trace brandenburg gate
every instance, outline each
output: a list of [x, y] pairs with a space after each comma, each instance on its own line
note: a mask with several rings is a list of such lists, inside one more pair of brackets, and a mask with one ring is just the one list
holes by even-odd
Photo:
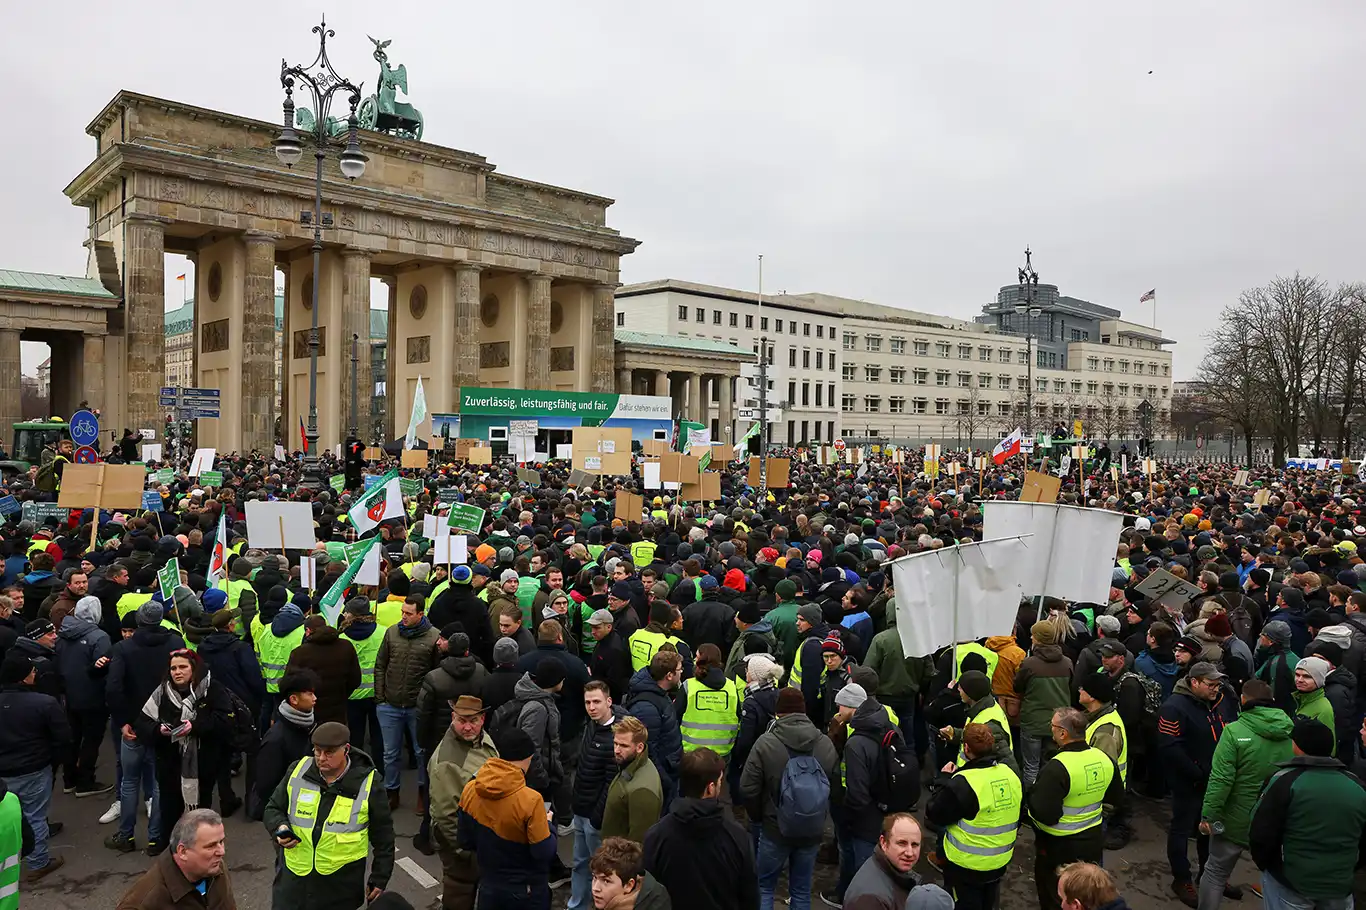
[[[611, 199], [502, 174], [482, 156], [390, 134], [363, 130], [360, 143], [369, 160], [362, 178], [350, 183], [332, 166], [324, 168], [322, 253], [319, 288], [318, 427], [324, 448], [342, 440], [349, 422], [352, 335], [360, 336], [356, 378], [365, 404], [378, 381], [386, 381], [391, 420], [404, 426], [419, 375], [430, 412], [458, 411], [457, 390], [461, 385], [614, 392], [614, 297], [621, 257], [639, 245], [606, 224]], [[222, 420], [200, 420], [200, 444], [226, 451], [270, 451], [276, 437], [275, 358], [282, 359], [282, 440], [294, 440], [308, 409], [310, 304], [312, 299], [311, 224], [301, 224], [301, 212], [313, 212], [313, 167], [284, 168], [271, 148], [281, 125], [121, 90], [86, 128], [95, 141], [95, 159], [64, 189], [71, 202], [89, 210], [89, 274], [122, 288], [125, 310], [103, 338], [102, 361], [84, 364], [104, 371], [100, 397], [110, 426], [162, 428], [158, 394], [164, 382], [164, 253], [184, 253], [195, 263], [194, 370], [198, 386], [222, 389]], [[370, 278], [379, 277], [388, 288], [388, 376], [371, 377], [369, 348]], [[285, 274], [284, 343], [275, 349], [275, 270]]]

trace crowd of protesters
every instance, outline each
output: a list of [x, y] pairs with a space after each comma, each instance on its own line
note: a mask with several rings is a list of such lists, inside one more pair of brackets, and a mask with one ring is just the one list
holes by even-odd
[[[1245, 853], [1261, 896], [1273, 908], [1348, 908], [1366, 827], [1366, 689], [1358, 685], [1366, 655], [1366, 486], [1336, 472], [1254, 469], [1246, 486], [1233, 486], [1233, 467], [1158, 465], [1158, 473], [1065, 478], [1059, 501], [1123, 513], [1106, 603], [1029, 598], [1001, 634], [919, 655], [902, 653], [892, 559], [981, 539], [984, 507], [1020, 495], [1022, 458], [977, 474], [928, 476], [872, 454], [858, 467], [793, 460], [790, 486], [763, 494], [723, 471], [720, 501], [688, 504], [631, 478], [591, 477], [570, 485], [567, 466], [541, 464], [535, 483], [508, 462], [476, 469], [434, 456], [428, 468], [402, 470], [418, 487], [379, 527], [379, 584], [356, 584], [345, 556], [361, 491], [302, 486], [299, 459], [219, 458], [222, 487], [205, 488], [179, 470], [158, 491], [159, 511], [12, 515], [0, 531], [0, 782], [21, 807], [25, 882], [57, 869], [54, 781], [78, 798], [110, 794], [108, 849], [160, 856], [151, 889], [183, 884], [232, 907], [231, 888], [211, 892], [225, 816], [256, 818], [279, 849], [275, 906], [354, 906], [383, 899], [394, 865], [393, 814], [406, 807], [423, 819], [412, 846], [441, 860], [443, 908], [549, 907], [552, 889], [567, 888], [569, 908], [771, 907], [784, 887], [789, 906], [996, 908], [1019, 838], [1032, 845], [1039, 906], [1050, 910], [1125, 906], [1103, 868], [1130, 843], [1135, 801], [1162, 801], [1172, 895], [1202, 910], [1242, 896], [1231, 876]], [[267, 498], [312, 502], [317, 548], [267, 552], [248, 539], [244, 504]], [[463, 564], [438, 562], [427, 516], [443, 528], [452, 501], [486, 510]], [[1139, 587], [1158, 570], [1188, 581], [1200, 594], [1152, 601]], [[21, 502], [54, 498], [21, 477], [7, 487]], [[834, 886], [812, 893], [817, 863], [839, 866]], [[620, 514], [616, 492], [643, 492], [644, 510]], [[166, 597], [157, 572], [175, 558], [181, 577]], [[318, 580], [306, 586], [299, 559], [311, 557]]]

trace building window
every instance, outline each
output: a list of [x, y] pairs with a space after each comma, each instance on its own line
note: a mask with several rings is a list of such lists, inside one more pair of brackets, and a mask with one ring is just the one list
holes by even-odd
[[1151, 363], [1148, 365], [1149, 369], [1149, 375], [1157, 375], [1157, 363]]
[[1017, 350], [1017, 363], [1021, 365], [1028, 365], [1028, 354], [1027, 350]]
[[[991, 376], [985, 373], [981, 373], [978, 378], [980, 388], [988, 389], [991, 388]], [[959, 385], [962, 387], [969, 387], [970, 383], [963, 380], [971, 378], [969, 374], [963, 373], [959, 375]]]
[[854, 412], [856, 398], [852, 395], [843, 395], [841, 398], [841, 412]]
[[788, 333], [795, 335], [797, 331], [795, 321], [788, 321]]
[[956, 413], [960, 415], [966, 415], [970, 414], [970, 403], [966, 400], [960, 399], [955, 402]]
[[951, 346], [948, 342], [938, 342], [936, 345], [936, 354], [942, 358], [947, 358], [950, 356]]
[[845, 351], [854, 350], [856, 337], [854, 334], [845, 332], [842, 337], [842, 346]]
[[957, 385], [961, 388], [971, 388], [971, 374], [966, 372], [959, 372], [957, 375]]
[[1105, 383], [1102, 388], [1104, 395], [1108, 397], [1114, 395], [1114, 384], [1110, 383]]
[[760, 317], [760, 328], [761, 332], [767, 332], [769, 329], [769, 317]]
[[1109, 345], [1111, 342], [1111, 335], [1101, 335], [1100, 340], [1102, 344]]
[[796, 401], [796, 381], [790, 381], [789, 383], [787, 399], [787, 405], [790, 407], [794, 406]]
[[880, 352], [882, 340], [880, 336], [874, 335], [869, 335], [865, 337], [866, 350], [870, 352]]
[[1048, 381], [1045, 379], [1036, 379], [1036, 392], [1041, 393], [1046, 393], [1048, 389]]
[[944, 415], [949, 413], [949, 406], [950, 404], [948, 399], [940, 398], [935, 400], [935, 414]]
[[914, 354], [917, 356], [928, 356], [928, 341], [913, 341], [914, 349]]
[[1028, 381], [1026, 377], [1016, 377], [1016, 389], [1019, 391], [1028, 391]]
[[754, 326], [754, 316], [750, 314], [746, 314], [745, 319], [745, 328], [752, 330]]
[[913, 378], [914, 384], [922, 385], [926, 385], [928, 381], [928, 371], [924, 369], [915, 369], [913, 372]]
[[796, 348], [789, 348], [789, 367], [796, 367], [797, 356], [797, 352]]
[[[824, 387], [821, 383], [817, 383], [815, 387], [815, 403], [816, 407], [823, 407], [823, 393]], [[819, 428], [819, 422], [816, 427]], [[816, 430], [819, 434], [819, 429]]]
[[[816, 330], [816, 338], [824, 338], [824, 326], [817, 323]], [[819, 423], [816, 427], [817, 434], [817, 438], [819, 438]]]
[[729, 314], [729, 327], [738, 327], [738, 314], [734, 312]]
[[722, 312], [719, 310], [713, 310], [713, 316], [712, 321], [713, 325], [722, 325]]
[[811, 334], [811, 323], [803, 323], [803, 330], [802, 335], [809, 337]]
[[1126, 360], [1119, 360], [1119, 371], [1122, 373], [1129, 373], [1129, 368], [1130, 362]]
[[877, 396], [865, 396], [865, 411], [869, 413], [877, 413], [880, 411], [881, 403], [881, 398]]
[[1099, 369], [1099, 359], [1096, 357], [1088, 357], [1086, 362], [1088, 370], [1095, 371]]
[[775, 334], [783, 334], [783, 320], [778, 319], [774, 321], [774, 330]]
[[1010, 412], [1010, 405], [1006, 402], [1000, 402], [998, 405], [998, 412], [999, 416], [1009, 416]]
[[1082, 382], [1074, 380], [1070, 383], [1071, 389], [1071, 394], [1080, 394], [1082, 387]]
[[957, 347], [957, 355], [959, 360], [967, 360], [971, 359], [972, 353], [972, 345], [960, 344]]
[[1098, 382], [1091, 381], [1086, 383], [1086, 390], [1087, 394], [1094, 395], [1098, 392]]
[[705, 309], [701, 307], [697, 307], [695, 310], [695, 322], [701, 324], [705, 323], [706, 313]]
[[902, 367], [891, 367], [889, 370], [889, 381], [894, 384], [905, 384], [906, 370]]
[[[836, 336], [835, 326], [829, 326], [828, 337], [833, 340]], [[833, 428], [833, 423], [831, 425]]]
[[616, 315], [616, 325], [620, 327], [625, 325], [625, 312], [617, 312]]
[[890, 340], [890, 353], [894, 355], [904, 355], [905, 351], [905, 339], [899, 338], [894, 338]]
[[1011, 362], [1011, 350], [1002, 348], [1003, 349], [998, 349], [998, 362], [1007, 364]]
[[927, 400], [923, 398], [917, 398], [912, 400], [912, 413], [919, 414], [925, 414], [927, 411]]
[[1063, 394], [1065, 390], [1065, 382], [1062, 380], [1054, 380], [1053, 385], [1053, 390], [1055, 394]]
[[980, 401], [979, 400], [977, 408], [977, 414], [984, 417], [989, 416], [990, 410], [990, 402]]
[[1105, 359], [1103, 362], [1103, 368], [1105, 372], [1113, 372], [1114, 368], [1114, 361], [1110, 359]]
[[678, 305], [678, 320], [682, 322], [688, 322], [688, 307], [685, 305]]
[[824, 368], [824, 352], [819, 350], [816, 353], [816, 369], [819, 370]]
[[870, 382], [881, 382], [881, 368], [874, 366], [865, 366], [865, 381]]
[[801, 397], [803, 406], [809, 406], [810, 402], [810, 386], [809, 382], [802, 382], [802, 393]]
[[1162, 375], [1167, 376], [1169, 372], [1169, 365], [1164, 364], [1162, 367]]
[[987, 362], [991, 360], [992, 353], [991, 348], [983, 346], [978, 348], [978, 361]]
[[950, 375], [948, 371], [936, 371], [936, 386], [945, 386], [945, 387], [949, 385], [949, 379]]
[[833, 407], [835, 400], [835, 387], [833, 383], [828, 385], [827, 399], [832, 407]]
[[836, 368], [836, 355], [834, 351], [829, 352], [828, 360], [829, 370], [833, 372]]
[[856, 365], [845, 363], [842, 368], [842, 379], [845, 381], [854, 381], [855, 377]]
[[901, 397], [889, 397], [889, 412], [893, 414], [901, 414], [905, 412], [905, 398]]
[[802, 365], [804, 369], [811, 369], [811, 353], [810, 349], [804, 349], [802, 353], [802, 358], [803, 362]]
[[1128, 384], [1119, 384], [1118, 388], [1118, 392], [1119, 396], [1124, 397], [1128, 397], [1129, 389]]

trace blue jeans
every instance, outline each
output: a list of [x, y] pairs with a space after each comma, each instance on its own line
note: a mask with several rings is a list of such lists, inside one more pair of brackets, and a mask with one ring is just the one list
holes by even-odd
[[851, 880], [858, 870], [873, 854], [877, 842], [864, 840], [854, 837], [848, 830], [839, 830], [838, 841], [840, 861], [837, 894], [842, 898]]
[[589, 865], [591, 857], [601, 844], [600, 830], [592, 826], [588, 818], [576, 815], [572, 819], [574, 838], [571, 895], [567, 906], [569, 910], [592, 906], [591, 884], [592, 880]]
[[[1261, 878], [1264, 902], [1267, 910], [1354, 910], [1354, 898], [1351, 890], [1344, 897], [1329, 899], [1312, 899], [1299, 894], [1280, 882], [1269, 872], [1263, 872]], [[1350, 890], [1350, 880], [1347, 884]]]
[[26, 864], [31, 871], [45, 868], [50, 862], [48, 843], [49, 830], [47, 818], [51, 800], [53, 784], [53, 770], [49, 767], [28, 774], [2, 778], [6, 787], [20, 802], [22, 815], [33, 831], [34, 844], [32, 852], [26, 857]]
[[757, 870], [760, 894], [760, 910], [773, 910], [776, 885], [784, 869], [788, 869], [789, 910], [811, 910], [811, 890], [818, 845], [794, 846], [775, 841], [766, 832], [761, 834], [757, 859]]
[[387, 790], [397, 790], [401, 787], [402, 753], [405, 728], [411, 741], [418, 760], [418, 786], [425, 788], [428, 783], [425, 752], [417, 746], [417, 708], [401, 708], [382, 703], [376, 706], [383, 740], [384, 782]]
[[159, 789], [155, 783], [154, 753], [150, 746], [146, 746], [139, 741], [128, 742], [121, 739], [120, 750], [122, 773], [120, 792], [120, 819], [118, 835], [125, 838], [132, 838], [135, 833], [138, 808], [143, 798], [152, 798], [152, 809], [148, 822], [148, 841], [160, 843], [162, 834], [160, 796]]

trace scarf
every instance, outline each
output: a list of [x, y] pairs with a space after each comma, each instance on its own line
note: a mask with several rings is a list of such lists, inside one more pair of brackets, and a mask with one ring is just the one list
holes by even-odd
[[398, 624], [399, 634], [406, 639], [412, 639], [420, 636], [430, 629], [431, 625], [428, 619], [424, 616], [421, 621], [417, 626], [411, 628], [401, 624]]
[[[164, 700], [168, 700], [178, 710], [182, 725], [196, 720], [196, 703], [206, 697], [210, 682], [210, 673], [206, 671], [203, 679], [188, 692], [183, 694], [169, 681], [157, 687], [149, 697], [142, 709], [143, 714], [159, 725], [162, 723], [160, 711]], [[180, 779], [181, 794], [186, 810], [198, 808], [200, 785], [198, 759], [198, 739], [187, 726], [184, 732], [172, 735], [171, 743], [179, 748], [181, 758]]]
[[306, 730], [311, 730], [315, 724], [314, 711], [303, 712], [292, 707], [287, 700], [280, 703], [278, 710], [282, 718], [290, 723]]

